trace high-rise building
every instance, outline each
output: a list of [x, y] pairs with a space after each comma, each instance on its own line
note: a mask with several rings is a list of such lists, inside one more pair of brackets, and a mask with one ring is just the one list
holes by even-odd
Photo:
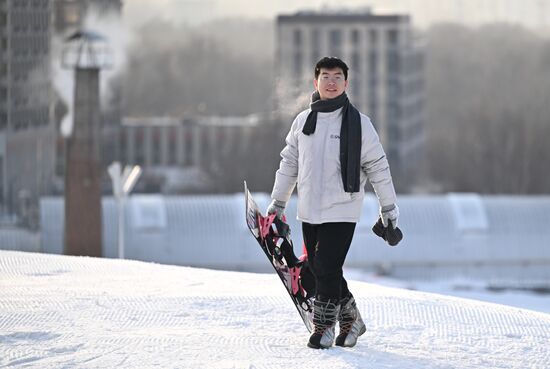
[[51, 0], [0, 0], [0, 178], [0, 200], [3, 210], [18, 213], [23, 217], [36, 210], [25, 205], [36, 203], [41, 194], [48, 193], [52, 182], [54, 159], [53, 145], [55, 132], [50, 115], [51, 97], [50, 58]]
[[[40, 196], [50, 194], [60, 188], [59, 168], [63, 169], [64, 157], [59, 155], [59, 122], [54, 119], [55, 103], [52, 82], [52, 54], [62, 51], [52, 49], [52, 42], [54, 34], [63, 37], [83, 26], [86, 15], [92, 9], [100, 16], [104, 13], [121, 14], [122, 0], [0, 0], [0, 215], [8, 213], [19, 215], [19, 220], [28, 225], [33, 225], [38, 213], [38, 200]], [[104, 121], [120, 124], [120, 104], [115, 102], [103, 113]], [[115, 101], [121, 94], [117, 92], [113, 94]]]
[[278, 109], [288, 110], [300, 95], [308, 97], [313, 89], [314, 65], [322, 56], [335, 56], [341, 58], [350, 67], [348, 93], [353, 104], [361, 111], [370, 117], [379, 135], [388, 157], [398, 188], [407, 191], [421, 167], [425, 137], [424, 128], [424, 53], [414, 36], [410, 18], [403, 15], [376, 15], [369, 12], [361, 13], [328, 13], [300, 12], [292, 15], [280, 15], [277, 19], [277, 49], [275, 63], [278, 67]]

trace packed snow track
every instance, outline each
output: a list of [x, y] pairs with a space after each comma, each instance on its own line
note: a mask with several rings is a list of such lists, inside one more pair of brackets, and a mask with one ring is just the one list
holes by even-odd
[[247, 368], [400, 368], [529, 368], [550, 369], [550, 314], [440, 295], [405, 290], [352, 281], [350, 285], [367, 326], [367, 332], [360, 338], [356, 347], [313, 350], [306, 347], [308, 333], [276, 275], [228, 272], [153, 264], [144, 262], [0, 251], [0, 368]]

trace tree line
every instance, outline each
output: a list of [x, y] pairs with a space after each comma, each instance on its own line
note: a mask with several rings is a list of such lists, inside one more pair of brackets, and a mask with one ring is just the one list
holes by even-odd
[[547, 142], [550, 136], [550, 41], [518, 26], [499, 24], [472, 29], [454, 25], [440, 25], [427, 31], [427, 77], [428, 179], [433, 183], [437, 183], [442, 191], [469, 191], [492, 194], [501, 193], [533, 194], [548, 193], [550, 189], [549, 163], [550, 159], [550, 146]]

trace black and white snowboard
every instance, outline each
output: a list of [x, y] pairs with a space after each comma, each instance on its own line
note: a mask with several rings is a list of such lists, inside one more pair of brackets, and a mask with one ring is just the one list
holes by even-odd
[[307, 264], [307, 254], [297, 258], [294, 253], [292, 242], [290, 238], [290, 226], [273, 214], [264, 216], [252, 197], [245, 180], [244, 185], [246, 212], [246, 221], [248, 227], [281, 280], [298, 311], [307, 329], [312, 332], [313, 297], [315, 288], [313, 276], [310, 271]]

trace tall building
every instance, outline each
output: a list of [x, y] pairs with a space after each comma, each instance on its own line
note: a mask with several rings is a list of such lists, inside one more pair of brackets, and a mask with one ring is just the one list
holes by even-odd
[[[121, 14], [122, 0], [0, 0], [0, 216], [7, 214], [17, 214], [20, 221], [26, 225], [35, 226], [38, 218], [38, 199], [59, 189], [59, 168], [63, 169], [64, 157], [59, 155], [59, 123], [54, 119], [55, 103], [52, 82], [52, 71], [51, 66], [52, 54], [60, 51], [51, 49], [53, 35], [65, 36], [83, 25], [86, 13], [93, 9], [100, 15], [107, 12]], [[104, 114], [104, 121], [112, 122], [120, 124], [120, 104], [115, 102]], [[115, 101], [121, 93], [114, 93]]]
[[[424, 125], [424, 77], [423, 72], [424, 52], [415, 39], [409, 16], [399, 15], [377, 15], [370, 13], [328, 13], [300, 12], [292, 15], [279, 15], [277, 21], [277, 46], [276, 61], [279, 87], [282, 93], [278, 94], [279, 109], [287, 110], [299, 96], [308, 97], [313, 89], [314, 65], [322, 56], [335, 56], [344, 60], [350, 68], [348, 94], [356, 107], [371, 118], [387, 154], [398, 189], [407, 191], [422, 166], [423, 149], [425, 140]], [[304, 106], [303, 97], [300, 109]]]
[[51, 95], [50, 60], [51, 0], [0, 0], [0, 132], [0, 201], [3, 212], [17, 213], [23, 218], [30, 216], [29, 212], [38, 214], [36, 206], [38, 197], [50, 191], [54, 166], [54, 147], [55, 130], [50, 117]]

